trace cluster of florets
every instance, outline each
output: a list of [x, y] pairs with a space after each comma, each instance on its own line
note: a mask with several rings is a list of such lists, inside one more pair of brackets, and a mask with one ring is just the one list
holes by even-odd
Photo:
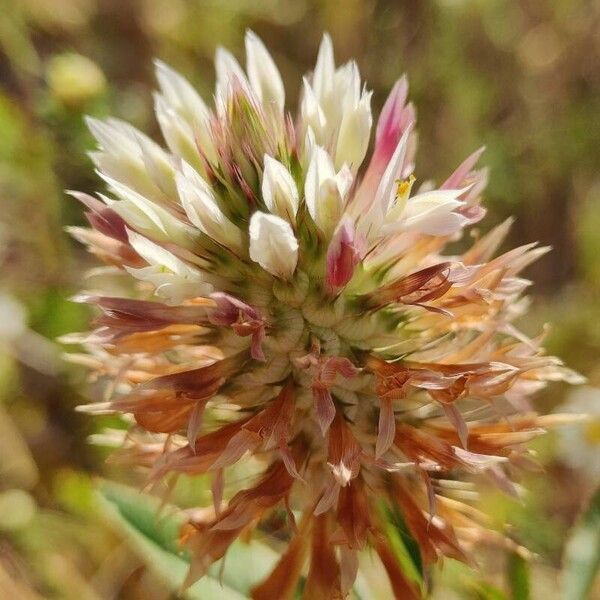
[[[304, 78], [299, 113], [295, 121], [285, 110], [284, 85], [272, 58], [255, 34], [246, 34], [247, 71], [223, 48], [216, 55], [217, 81], [214, 108], [210, 109], [185, 79], [158, 61], [155, 111], [167, 149], [120, 120], [88, 121], [100, 148], [91, 155], [111, 195], [73, 194], [87, 206], [91, 229], [73, 228], [72, 233], [115, 270], [138, 282], [126, 299], [92, 291], [78, 298], [101, 309], [95, 331], [78, 338], [90, 352], [73, 356], [110, 380], [109, 399], [86, 407], [91, 411], [129, 414], [132, 427], [120, 437], [120, 457], [147, 468], [152, 482], [183, 474], [212, 474], [214, 507], [191, 520], [184, 537], [194, 557], [189, 581], [201, 576], [242, 532], [254, 528], [277, 507], [287, 510], [290, 542], [273, 574], [253, 591], [255, 598], [288, 597], [305, 571], [304, 598], [339, 598], [348, 592], [357, 574], [358, 552], [369, 543], [383, 563], [397, 597], [419, 597], [418, 587], [394, 560], [382, 505], [401, 514], [427, 565], [443, 555], [466, 560], [466, 548], [483, 539], [514, 547], [508, 539], [484, 528], [474, 508], [452, 496], [454, 479], [484, 473], [510, 493], [516, 492], [509, 473], [532, 464], [525, 443], [538, 434], [545, 420], [534, 415], [527, 398], [549, 380], [574, 377], [555, 358], [544, 356], [538, 339], [527, 339], [511, 323], [526, 307], [521, 295], [529, 283], [518, 274], [546, 250], [530, 243], [493, 258], [509, 227], [507, 222], [478, 238], [462, 256], [444, 255], [445, 247], [486, 214], [480, 203], [487, 171], [475, 168], [482, 150], [470, 155], [439, 187], [424, 181], [415, 192], [416, 118], [404, 76], [395, 85], [379, 117], [372, 154], [364, 163], [372, 133], [371, 94], [363, 87], [354, 61], [336, 68], [330, 38], [323, 38], [314, 72]], [[262, 472], [246, 490], [227, 486], [227, 468], [252, 456], [262, 465]]]

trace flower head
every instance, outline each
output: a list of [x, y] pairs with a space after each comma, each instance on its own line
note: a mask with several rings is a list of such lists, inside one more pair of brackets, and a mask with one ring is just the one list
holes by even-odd
[[[276, 509], [287, 514], [287, 548], [271, 576], [254, 590], [254, 598], [270, 598], [275, 587], [292, 595], [301, 574], [306, 573], [305, 598], [336, 598], [345, 596], [356, 577], [358, 552], [369, 544], [382, 561], [397, 597], [419, 597], [417, 586], [395, 561], [385, 514], [401, 515], [427, 566], [444, 555], [468, 562], [470, 546], [484, 540], [515, 548], [510, 539], [487, 530], [478, 512], [452, 496], [452, 479], [487, 477], [512, 494], [516, 490], [508, 475], [531, 463], [525, 443], [541, 433], [545, 420], [535, 415], [527, 399], [550, 380], [577, 378], [555, 358], [544, 355], [540, 339], [528, 339], [511, 323], [525, 309], [523, 269], [547, 250], [532, 243], [497, 255], [510, 223], [479, 236], [463, 255], [449, 255], [444, 248], [485, 215], [480, 203], [487, 172], [476, 167], [481, 150], [468, 157], [439, 188], [415, 180], [416, 120], [405, 76], [395, 85], [377, 123], [373, 153], [367, 158], [372, 126], [371, 99], [354, 62], [336, 68], [330, 37], [324, 37], [313, 74], [305, 76], [297, 119], [285, 112], [285, 92], [277, 67], [258, 37], [247, 33], [247, 71], [223, 48], [216, 55], [217, 85], [214, 109], [206, 104], [187, 81], [164, 64], [157, 61], [156, 113], [168, 150], [126, 124], [113, 119], [88, 122], [100, 148], [92, 156], [110, 191], [95, 198], [79, 194], [92, 228], [72, 231], [98, 257], [137, 280], [137, 290], [126, 298], [96, 293], [78, 297], [100, 309], [95, 331], [82, 338], [91, 356], [77, 357], [110, 380], [111, 397], [87, 410], [132, 414], [132, 429], [121, 450], [123, 457], [148, 469], [150, 481], [185, 474], [213, 474], [214, 509], [191, 521], [184, 537], [194, 557], [190, 580], [202, 576], [240, 534], [254, 529]], [[261, 464], [261, 474], [244, 488], [227, 485], [228, 468], [251, 455]]]

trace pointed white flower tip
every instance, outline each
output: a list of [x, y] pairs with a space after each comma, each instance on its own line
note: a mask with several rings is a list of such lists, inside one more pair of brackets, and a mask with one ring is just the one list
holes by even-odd
[[[201, 157], [196, 143], [193, 125], [187, 121], [172, 107], [169, 104], [163, 95], [159, 93], [154, 93], [154, 111], [163, 136], [170, 151], [177, 157], [179, 157], [196, 166], [201, 167]], [[204, 128], [197, 128], [201, 130]]]
[[207, 119], [209, 112], [205, 103], [195, 89], [188, 80], [163, 62], [158, 59], [154, 61], [156, 76], [163, 96], [168, 104], [183, 116], [188, 119], [194, 122], [203, 121]]
[[217, 157], [211, 130], [211, 112], [195, 89], [187, 80], [165, 64], [157, 60], [155, 64], [157, 77], [161, 91], [154, 94], [154, 109], [162, 133], [168, 146], [172, 153], [183, 158], [196, 166], [201, 167], [201, 155], [213, 164], [217, 161]]
[[405, 107], [408, 94], [408, 80], [405, 74], [396, 81], [381, 111], [377, 126], [376, 137], [378, 141], [383, 137], [391, 137], [396, 139], [395, 144], [400, 137], [398, 134], [402, 112]]
[[337, 141], [336, 152], [336, 166], [340, 167], [344, 164], [350, 165], [352, 171], [356, 172], [362, 163], [368, 148], [372, 123], [371, 100], [372, 92], [368, 92], [363, 94], [357, 106], [346, 109], [343, 114]]
[[325, 114], [313, 89], [307, 79], [303, 78], [303, 90], [300, 108], [300, 112], [303, 126], [307, 132], [309, 128], [313, 131], [313, 136], [317, 135], [322, 137], [327, 121]]
[[305, 184], [305, 195], [308, 210], [318, 228], [327, 236], [331, 235], [342, 215], [346, 195], [353, 181], [352, 171], [345, 165], [336, 173], [332, 159], [326, 150], [320, 146], [315, 146], [312, 154], [307, 172]]
[[160, 203], [165, 200], [165, 195], [172, 198], [174, 189], [172, 182], [173, 172], [170, 155], [146, 135], [130, 125], [118, 119], [97, 120], [88, 116], [87, 121], [89, 129], [96, 139], [100, 149], [89, 154], [97, 169], [105, 175]]
[[313, 154], [317, 145], [315, 135], [313, 130], [311, 126], [307, 127], [303, 142], [301, 156], [301, 160], [302, 168], [303, 172], [306, 172], [310, 163]]
[[305, 192], [307, 207], [312, 218], [318, 225], [319, 217], [319, 203], [321, 199], [321, 187], [325, 181], [332, 180], [335, 176], [335, 169], [332, 161], [326, 150], [320, 146], [317, 145], [313, 147], [306, 176], [305, 185]]
[[264, 168], [262, 186], [261, 185], [263, 199], [270, 212], [278, 215], [294, 224], [298, 209], [299, 201], [299, 196], [296, 184], [291, 174], [285, 166], [277, 160], [265, 154], [264, 159]]
[[290, 224], [280, 217], [258, 211], [253, 214], [250, 221], [249, 232], [250, 241], [249, 248], [250, 258], [271, 274], [284, 279], [291, 279], [296, 267], [298, 258], [298, 244]]
[[183, 162], [181, 171], [176, 174], [176, 185], [181, 203], [191, 223], [207, 235], [222, 245], [229, 248], [238, 255], [242, 252], [242, 233], [223, 213], [217, 203], [212, 190], [208, 183], [188, 164]]
[[335, 70], [334, 54], [332, 40], [328, 33], [324, 33], [319, 49], [316, 63], [312, 79], [313, 89], [317, 98], [321, 99], [332, 87]]
[[360, 98], [360, 75], [358, 67], [355, 61], [350, 61], [337, 70], [334, 77], [334, 88], [336, 92], [336, 97], [341, 104], [343, 109], [355, 106], [358, 102]]
[[90, 116], [86, 116], [85, 121], [88, 128], [98, 143], [99, 147], [104, 151], [115, 156], [123, 157], [129, 155], [137, 156], [139, 152], [137, 145], [137, 137], [144, 137], [150, 139], [128, 123], [115, 118], [109, 118], [105, 120], [96, 119]]
[[229, 51], [222, 47], [218, 47], [215, 54], [215, 67], [217, 80], [216, 87], [216, 94], [220, 101], [224, 101], [230, 94], [233, 89], [240, 88], [247, 92], [250, 90], [250, 85], [247, 79], [246, 75], [236, 59]]
[[265, 108], [274, 105], [279, 113], [283, 113], [285, 101], [285, 93], [282, 79], [278, 69], [263, 42], [251, 31], [251, 30], [247, 30], [245, 38], [248, 77], [253, 90]]

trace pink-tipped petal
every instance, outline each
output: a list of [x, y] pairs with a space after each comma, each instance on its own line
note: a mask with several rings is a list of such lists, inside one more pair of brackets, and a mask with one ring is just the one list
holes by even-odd
[[364, 253], [366, 245], [363, 238], [356, 233], [353, 222], [348, 218], [344, 218], [338, 227], [330, 243], [327, 253], [326, 266], [327, 266], [326, 281], [328, 286], [333, 289], [341, 288], [347, 284], [353, 276], [355, 268], [360, 262]]
[[381, 153], [389, 157], [393, 152], [402, 134], [403, 126], [405, 127], [408, 115], [406, 113], [406, 101], [408, 93], [408, 80], [404, 74], [395, 84], [386, 101], [381, 111], [376, 130], [376, 143], [375, 152]]
[[364, 177], [359, 187], [353, 205], [358, 214], [367, 209], [371, 204], [380, 184], [381, 179], [394, 155], [403, 136], [410, 129], [411, 131], [405, 143], [406, 148], [401, 163], [395, 171], [398, 177], [404, 177], [412, 172], [417, 139], [414, 127], [416, 120], [416, 112], [412, 103], [406, 104], [408, 89], [408, 81], [404, 76], [397, 81], [384, 106], [379, 118], [376, 133], [376, 139], [372, 157]]
[[461, 187], [465, 180], [474, 167], [485, 150], [484, 145], [467, 157], [448, 178], [439, 189], [456, 189]]

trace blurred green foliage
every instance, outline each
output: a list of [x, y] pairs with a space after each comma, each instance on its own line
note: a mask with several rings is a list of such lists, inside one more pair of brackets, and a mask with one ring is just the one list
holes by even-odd
[[[62, 193], [65, 188], [94, 192], [100, 184], [85, 153], [93, 147], [82, 116], [115, 114], [157, 137], [157, 126], [151, 115], [152, 58], [159, 57], [185, 73], [209, 99], [215, 79], [211, 63], [216, 45], [225, 45], [241, 56], [244, 29], [251, 26], [266, 42], [286, 79], [289, 103], [295, 105], [302, 74], [311, 68], [323, 30], [331, 31], [339, 60], [356, 57], [380, 107], [397, 76], [407, 71], [419, 113], [420, 143], [417, 177], [441, 179], [479, 144], [488, 146], [483, 162], [491, 167], [486, 229], [512, 213], [517, 217], [510, 243], [539, 240], [555, 249], [529, 271], [535, 282], [535, 308], [522, 327], [533, 334], [547, 320], [555, 323], [547, 342], [548, 348], [600, 385], [600, 323], [597, 299], [600, 289], [600, 35], [600, 4], [593, 0], [410, 0], [243, 0], [52, 0], [0, 0], [0, 397], [0, 598], [165, 599], [172, 595], [106, 521], [92, 492], [94, 475], [120, 476], [117, 467], [104, 465], [105, 452], [87, 444], [86, 438], [104, 425], [73, 412], [88, 392], [82, 372], [62, 366], [56, 336], [86, 327], [86, 309], [67, 301], [71, 294], [85, 286], [84, 271], [95, 263], [64, 234], [63, 226], [82, 223], [81, 209]], [[566, 534], [592, 490], [582, 474], [568, 469], [556, 455], [555, 436], [549, 436], [538, 448], [548, 473], [529, 475], [523, 483], [530, 491], [522, 505], [491, 493], [483, 499], [495, 512], [498, 527], [509, 527], [515, 539], [539, 553], [528, 583], [533, 598], [559, 598], [557, 581]], [[503, 598], [503, 569], [495, 557], [483, 557], [488, 581], [475, 583], [469, 571], [451, 564], [438, 574], [433, 592], [440, 598]], [[182, 482], [178, 493], [185, 506], [207, 497], [206, 482]], [[556, 386], [537, 400], [541, 411], [549, 411], [563, 399], [566, 390]]]

